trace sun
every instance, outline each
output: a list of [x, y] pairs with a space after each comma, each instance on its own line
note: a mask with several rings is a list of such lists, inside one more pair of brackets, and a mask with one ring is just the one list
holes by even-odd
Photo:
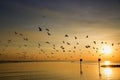
[[110, 61], [105, 61], [105, 63], [104, 61], [105, 65], [110, 65]]
[[110, 54], [112, 50], [111, 47], [106, 45], [106, 46], [103, 47], [103, 51], [101, 51], [105, 54]]

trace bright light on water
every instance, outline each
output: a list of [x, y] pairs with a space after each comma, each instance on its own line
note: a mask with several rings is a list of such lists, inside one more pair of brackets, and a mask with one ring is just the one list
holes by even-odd
[[104, 74], [108, 77], [112, 75], [112, 71], [111, 68], [105, 68], [104, 70]]
[[105, 63], [104, 61], [105, 65], [110, 65], [110, 61], [105, 61]]

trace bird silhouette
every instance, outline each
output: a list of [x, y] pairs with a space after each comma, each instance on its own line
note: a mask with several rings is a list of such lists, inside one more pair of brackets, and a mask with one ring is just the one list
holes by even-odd
[[52, 35], [48, 32], [47, 31], [48, 36], [50, 36]]
[[76, 46], [74, 46], [74, 49], [76, 49]]
[[103, 42], [100, 43], [103, 44]]
[[77, 39], [76, 35], [75, 38], [76, 39]]
[[66, 33], [65, 37], [69, 37]]
[[78, 41], [76, 44], [77, 45], [79, 45]]
[[67, 41], [67, 45], [70, 45], [69, 41], [68, 43]]
[[21, 36], [23, 36], [23, 34], [21, 33], [18, 34]]
[[28, 41], [28, 38], [23, 38], [23, 40]]
[[46, 28], [46, 31], [50, 31], [50, 30]]
[[15, 35], [19, 34], [15, 31], [15, 33], [14, 31]]
[[88, 35], [85, 37], [88, 38]]
[[61, 41], [63, 42], [64, 45], [65, 43], [65, 41]]
[[112, 43], [112, 46], [114, 46], [114, 43]]
[[41, 43], [38, 43], [38, 47], [39, 49], [41, 45], [39, 44]]
[[51, 43], [47, 41], [46, 43], [49, 44]]
[[8, 43], [11, 43], [12, 41], [13, 40], [8, 40]]
[[42, 28], [38, 27], [40, 32], [41, 30], [42, 32]]
[[96, 44], [96, 41], [93, 41], [94, 44]]
[[66, 49], [62, 46], [60, 46], [61, 49]]
[[89, 45], [84, 46], [87, 48], [88, 48], [92, 47]]

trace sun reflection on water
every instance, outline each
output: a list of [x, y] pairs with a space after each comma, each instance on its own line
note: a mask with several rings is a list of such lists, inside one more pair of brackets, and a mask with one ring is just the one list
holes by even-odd
[[104, 70], [104, 74], [108, 77], [110, 77], [112, 74], [112, 72], [111, 68], [105, 68]]

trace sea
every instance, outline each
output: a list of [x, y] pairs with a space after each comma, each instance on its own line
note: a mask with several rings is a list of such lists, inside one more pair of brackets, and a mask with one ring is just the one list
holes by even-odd
[[60, 62], [54, 61], [56, 62], [26, 62], [10, 63], [0, 63], [0, 80], [120, 80], [120, 67], [113, 68], [107, 67], [108, 68], [103, 67], [99, 67], [98, 63], [94, 62], [82, 62], [81, 65], [79, 61], [68, 61]]

